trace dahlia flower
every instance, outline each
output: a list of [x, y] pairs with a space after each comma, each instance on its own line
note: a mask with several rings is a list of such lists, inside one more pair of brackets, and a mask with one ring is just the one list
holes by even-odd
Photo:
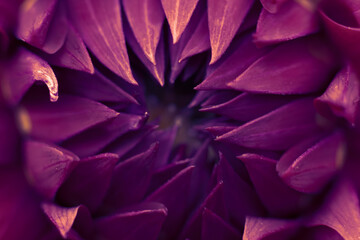
[[360, 2], [355, 0], [40, 0], [0, 1], [0, 239], [12, 240], [93, 239], [188, 239], [192, 240], [227, 239], [261, 240], [310, 239], [360, 239], [359, 173], [360, 163], [359, 101], [360, 95]]

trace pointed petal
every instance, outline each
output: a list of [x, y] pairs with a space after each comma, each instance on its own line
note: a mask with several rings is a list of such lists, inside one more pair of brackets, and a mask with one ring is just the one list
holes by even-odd
[[57, 79], [52, 69], [47, 62], [42, 59], [29, 51], [24, 49], [20, 49], [15, 56], [9, 67], [8, 76], [4, 79], [3, 86], [3, 92], [5, 97], [11, 104], [15, 104], [19, 103], [22, 98], [25, 94], [28, 89], [32, 86], [35, 81], [40, 81], [44, 82], [47, 86], [49, 90], [50, 96], [50, 101], [55, 102], [58, 98], [58, 84]]
[[173, 37], [173, 44], [177, 43], [186, 27], [193, 13], [198, 2], [198, 0], [161, 0], [162, 5], [168, 22], [170, 27], [171, 32]]
[[148, 59], [152, 64], [156, 65], [155, 59], [155, 55], [157, 46], [159, 41], [162, 28], [162, 25], [164, 21], [164, 14], [160, 0], [123, 0], [122, 3], [130, 25], [133, 32], [137, 41]]
[[120, 2], [116, 0], [104, 1], [90, 0], [67, 0], [69, 13], [73, 22], [86, 44], [99, 60], [112, 71], [131, 83], [137, 85], [130, 68], [129, 60], [125, 44], [125, 39], [122, 26], [121, 17], [121, 11]]
[[228, 85], [237, 90], [262, 93], [283, 94], [301, 94], [314, 92], [318, 91], [327, 85], [329, 77], [333, 74], [334, 67], [336, 66], [336, 60], [328, 44], [317, 37], [309, 37], [292, 41], [282, 44], [266, 55], [256, 61], [232, 82], [231, 81]]
[[90, 73], [94, 73], [94, 67], [90, 58], [89, 54], [83, 41], [72, 25], [66, 22], [67, 27], [68, 25], [68, 30], [64, 44], [57, 52], [51, 55], [47, 55], [47, 58], [52, 65], [54, 65], [67, 68], [86, 72]]
[[66, 150], [56, 146], [49, 145], [44, 143], [29, 140], [25, 142], [25, 160], [26, 170], [30, 181], [34, 186], [42, 195], [48, 199], [52, 199], [55, 195], [58, 189], [67, 177], [77, 164], [79, 160], [77, 156], [70, 152]]
[[232, 131], [217, 138], [217, 140], [233, 143], [244, 147], [265, 149], [270, 150], [284, 150], [292, 146], [306, 137], [310, 136], [319, 131], [316, 122], [316, 114], [313, 105], [313, 98], [305, 98], [291, 102], [263, 116], [245, 124]]
[[319, 112], [326, 116], [332, 113], [339, 117], [343, 117], [349, 121], [353, 125], [355, 124], [356, 116], [358, 108], [358, 102], [360, 91], [359, 79], [351, 66], [348, 65], [339, 72], [335, 77], [323, 95], [315, 99], [315, 106]]
[[236, 33], [253, 3], [253, 0], [225, 0], [221, 1], [215, 0], [208, 0], [208, 19], [209, 31], [211, 47], [211, 55], [212, 53], [210, 64], [212, 64], [218, 60], [223, 54], [228, 47], [230, 43], [234, 37]]
[[240, 239], [241, 237], [236, 229], [222, 219], [217, 215], [211, 211], [205, 208], [203, 213], [202, 220], [202, 230], [201, 239], [204, 240], [213, 240], [222, 239], [233, 240]]
[[152, 170], [154, 162], [158, 149], [158, 144], [154, 143], [147, 151], [139, 154], [118, 164], [115, 169], [113, 175], [109, 189], [106, 197], [104, 201], [106, 206], [109, 208], [115, 209], [140, 201], [144, 196], [150, 183], [150, 179], [152, 174]]
[[298, 222], [291, 220], [268, 219], [264, 218], [252, 217], [246, 217], [245, 228], [243, 238], [245, 240], [256, 240], [269, 239], [273, 240], [278, 239], [290, 239], [296, 232], [296, 231], [300, 226]]
[[296, 191], [287, 186], [281, 179], [276, 172], [276, 161], [256, 154], [244, 154], [238, 157], [245, 165], [249, 173], [252, 182], [261, 200], [272, 216], [282, 217], [291, 215], [299, 212], [304, 207], [302, 203], [306, 202], [307, 196]]
[[30, 125], [29, 134], [34, 137], [56, 142], [64, 140], [88, 128], [117, 116], [118, 113], [102, 104], [86, 99], [70, 96], [63, 96], [58, 102], [54, 103], [32, 101], [25, 104], [23, 114], [26, 114], [28, 122], [22, 122], [22, 128], [24, 128], [28, 125]]
[[94, 211], [99, 206], [107, 191], [111, 180], [113, 170], [118, 160], [117, 154], [106, 153], [86, 158], [80, 160], [78, 164], [70, 174], [66, 181], [61, 186], [57, 194], [57, 199], [69, 206], [79, 205], [82, 204], [88, 207], [90, 211]]
[[189, 214], [187, 213], [188, 205], [188, 190], [190, 185], [191, 175], [195, 167], [191, 166], [183, 170], [161, 187], [149, 196], [147, 197], [146, 201], [150, 202], [153, 201], [159, 202], [164, 204], [168, 210], [168, 215], [162, 229], [166, 235], [170, 239], [174, 237], [179, 233], [180, 229], [185, 220], [185, 217]]
[[308, 223], [309, 226], [327, 226], [333, 229], [339, 233], [345, 240], [355, 239], [360, 237], [360, 217], [359, 200], [356, 191], [350, 182], [345, 181], [340, 181], [332, 192], [328, 197], [324, 205], [323, 206]]
[[296, 1], [288, 1], [281, 6], [275, 14], [269, 12], [263, 9], [259, 17], [256, 32], [254, 36], [254, 40], [257, 45], [263, 45], [272, 44], [297, 38], [308, 35], [315, 32], [319, 29], [319, 23], [318, 19], [317, 12], [306, 8]]
[[[291, 187], [299, 191], [307, 193], [315, 193], [322, 189], [342, 166], [345, 159], [345, 140], [343, 135], [341, 132], [337, 132], [312, 145], [309, 146], [309, 142], [301, 143], [299, 145], [295, 146], [287, 151], [278, 162], [278, 168], [280, 177]], [[301, 153], [297, 158], [293, 158], [294, 152]], [[299, 151], [303, 149], [303, 153]]]
[[163, 204], [157, 203], [146, 203], [148, 204], [143, 204], [132, 210], [128, 212], [125, 212], [106, 217], [101, 218], [97, 220], [96, 224], [96, 228], [98, 235], [100, 235], [99, 239], [106, 239], [110, 240], [125, 239], [130, 240], [145, 239], [154, 240], [158, 239], [159, 234], [163, 223], [166, 218], [167, 214], [167, 209]]

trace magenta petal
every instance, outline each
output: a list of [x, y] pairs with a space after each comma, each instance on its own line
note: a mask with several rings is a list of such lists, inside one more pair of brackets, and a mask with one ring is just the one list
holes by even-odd
[[92, 128], [77, 135], [62, 143], [62, 147], [63, 146], [76, 154], [81, 157], [83, 157], [99, 153], [103, 149], [114, 140], [130, 131], [136, 130], [140, 128], [143, 124], [146, 118], [147, 117], [142, 116], [129, 114], [119, 113], [117, 117], [98, 125]]
[[86, 158], [80, 160], [78, 164], [71, 173], [67, 179], [62, 185], [57, 193], [57, 197], [62, 203], [71, 206], [82, 204], [88, 207], [90, 211], [94, 211], [100, 204], [108, 189], [112, 175], [113, 170], [118, 160], [117, 154], [106, 153]]
[[208, 22], [207, 15], [208, 14], [204, 13], [194, 32], [185, 46], [181, 53], [181, 55], [179, 61], [181, 61], [189, 57], [205, 51], [209, 49], [210, 49], [210, 42], [209, 37]]
[[111, 182], [107, 195], [104, 201], [106, 206], [109, 208], [115, 208], [115, 209], [140, 201], [144, 196], [147, 190], [150, 183], [150, 179], [152, 174], [152, 170], [154, 162], [158, 149], [158, 144], [154, 143], [147, 151], [139, 154], [118, 164], [114, 170], [113, 176]]
[[285, 184], [278, 175], [276, 171], [276, 161], [259, 155], [253, 154], [244, 154], [238, 157], [245, 165], [248, 171], [252, 182], [261, 200], [265, 206], [272, 216], [290, 216], [290, 215], [298, 212], [303, 206], [302, 202], [306, 202], [307, 196], [300, 193], [292, 189]]
[[104, 1], [90, 0], [68, 0], [67, 2], [70, 15], [73, 22], [86, 44], [100, 61], [111, 70], [129, 82], [136, 85], [138, 85], [132, 74], [127, 53], [121, 18], [121, 11], [120, 2], [117, 0]]
[[318, 131], [316, 120], [316, 116], [312, 98], [305, 98], [303, 99], [297, 100], [283, 106], [263, 116], [245, 124], [228, 133], [225, 134], [217, 138], [217, 140], [236, 144], [244, 147], [265, 149], [268, 150], [284, 150], [298, 142], [304, 138], [312, 135]]
[[96, 221], [96, 230], [99, 237], [98, 239], [116, 240], [120, 239], [133, 240], [145, 239], [152, 240], [157, 240], [163, 223], [166, 218], [167, 214], [167, 210], [165, 206], [159, 203], [144, 203], [139, 206], [135, 206], [131, 211], [119, 213], [114, 215], [101, 218]]
[[215, 0], [208, 0], [208, 20], [211, 49], [212, 54], [210, 64], [214, 63], [221, 57], [229, 45], [243, 21], [246, 15], [250, 9], [254, 1], [252, 0], [225, 0], [221, 1]]
[[163, 228], [164, 234], [170, 239], [175, 237], [179, 233], [181, 225], [183, 224], [188, 213], [188, 190], [190, 186], [191, 178], [194, 167], [195, 166], [191, 166], [183, 170], [157, 190], [147, 197], [146, 201], [152, 202], [153, 201], [159, 202], [164, 204], [168, 210], [168, 215], [164, 223]]
[[326, 226], [331, 228], [338, 232], [344, 239], [357, 239], [360, 235], [360, 217], [359, 200], [356, 191], [350, 182], [345, 181], [340, 181], [327, 199], [325, 203], [321, 208], [308, 223], [309, 226]]
[[164, 14], [160, 0], [123, 0], [122, 3], [128, 20], [136, 39], [149, 61], [153, 64], [157, 64], [155, 59], [155, 55], [161, 32], [164, 19]]
[[168, 22], [169, 24], [174, 44], [177, 43], [186, 27], [189, 22], [192, 15], [199, 0], [161, 0], [162, 5]]
[[281, 6], [283, 4], [289, 0], [260, 0], [261, 4], [262, 4], [264, 9], [265, 9], [269, 12], [272, 13], [276, 13]]
[[265, 239], [274, 240], [284, 240], [291, 239], [299, 228], [300, 226], [299, 222], [292, 220], [288, 220], [270, 219], [254, 217], [247, 217], [246, 219], [243, 240], [261, 240]]
[[266, 44], [272, 44], [293, 39], [304, 36], [308, 35], [317, 31], [319, 27], [318, 21], [317, 12], [312, 9], [309, 9], [299, 3], [295, 1], [288, 1], [280, 7], [276, 13], [270, 13], [263, 9], [259, 17], [256, 32], [254, 36], [255, 43], [263, 45]]
[[26, 170], [30, 181], [34, 186], [42, 195], [48, 199], [52, 199], [55, 195], [58, 189], [67, 177], [78, 163], [79, 159], [76, 155], [66, 150], [56, 146], [49, 145], [44, 143], [29, 140], [25, 142], [25, 158]]
[[336, 64], [335, 58], [328, 45], [320, 39], [316, 37], [309, 37], [295, 40], [280, 45], [269, 53], [256, 61], [233, 81], [227, 84], [237, 90], [262, 93], [283, 94], [301, 94], [315, 92], [326, 86]]
[[63, 238], [68, 239], [66, 238], [72, 235], [71, 231], [77, 221], [82, 221], [78, 225], [83, 228], [87, 227], [90, 232], [92, 223], [91, 220], [90, 215], [86, 208], [82, 206], [80, 206], [69, 208], [62, 207], [51, 203], [43, 203], [41, 207], [50, 220], [55, 226]]
[[56, 9], [57, 0], [40, 0], [36, 1], [27, 2], [21, 6], [19, 16], [18, 26], [16, 34], [18, 38], [28, 43], [33, 46], [40, 48], [44, 45], [48, 31]]
[[340, 117], [343, 117], [349, 121], [353, 125], [355, 124], [356, 116], [358, 108], [358, 102], [360, 91], [359, 79], [351, 66], [348, 65], [338, 73], [322, 96], [318, 97], [315, 101], [315, 106], [319, 112], [326, 116], [332, 113]]
[[94, 67], [90, 58], [89, 54], [83, 41], [79, 35], [73, 27], [67, 21], [65, 26], [68, 26], [68, 30], [64, 44], [59, 51], [51, 55], [47, 55], [47, 58], [51, 64], [58, 66], [82, 71], [90, 73], [94, 73]]
[[236, 229], [232, 227], [229, 223], [225, 222], [222, 218], [217, 215], [210, 210], [206, 209], [204, 209], [202, 219], [202, 230], [201, 239], [204, 240], [216, 240], [220, 239], [233, 240], [239, 239], [242, 237], [241, 236]]
[[70, 96], [63, 96], [56, 103], [52, 103], [41, 101], [37, 102], [33, 101], [25, 104], [23, 115], [27, 115], [22, 123], [24, 130], [28, 130], [30, 135], [34, 137], [56, 142], [64, 140], [88, 128], [117, 116], [118, 113], [102, 104], [88, 99]]
[[8, 76], [4, 79], [3, 84], [3, 93], [5, 98], [12, 104], [17, 104], [22, 98], [28, 89], [32, 86], [35, 81], [40, 81], [44, 82], [47, 86], [49, 90], [50, 96], [50, 101], [57, 101], [58, 97], [58, 84], [57, 79], [52, 69], [47, 62], [42, 59], [29, 51], [21, 48], [14, 57], [9, 67], [8, 72]]
[[337, 132], [315, 143], [307, 141], [301, 143], [288, 150], [281, 158], [278, 163], [277, 167], [280, 177], [291, 187], [299, 191], [307, 193], [315, 193], [322, 189], [342, 166], [345, 159], [345, 140], [343, 135], [341, 132]]
[[216, 90], [221, 89], [231, 89], [227, 84], [232, 81], [243, 72], [256, 60], [267, 52], [269, 49], [265, 48], [258, 49], [252, 41], [252, 37], [249, 35], [240, 39], [236, 47], [232, 52], [230, 56], [210, 73], [206, 77], [201, 84], [196, 87], [197, 90], [207, 90], [212, 89]]

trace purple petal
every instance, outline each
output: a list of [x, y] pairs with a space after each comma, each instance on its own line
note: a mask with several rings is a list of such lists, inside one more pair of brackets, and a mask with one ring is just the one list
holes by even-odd
[[107, 208], [115, 209], [140, 201], [144, 196], [150, 183], [154, 161], [158, 150], [158, 144], [154, 143], [147, 151], [139, 154], [118, 164], [114, 170], [113, 176], [111, 182], [107, 195], [104, 201]]
[[184, 222], [187, 215], [188, 205], [188, 190], [190, 186], [191, 178], [194, 167], [195, 166], [191, 166], [183, 170], [161, 187], [157, 190], [147, 197], [146, 201], [150, 202], [154, 201], [159, 202], [164, 204], [168, 210], [168, 215], [166, 221], [164, 222], [163, 229], [165, 236], [170, 239], [176, 237], [180, 230], [180, 226], [185, 223]]
[[297, 192], [286, 185], [277, 174], [276, 169], [276, 161], [256, 154], [244, 154], [238, 157], [245, 165], [249, 173], [252, 182], [261, 200], [272, 216], [289, 216], [292, 214], [296, 213], [304, 207], [304, 202], [308, 200], [306, 195]]
[[319, 112], [326, 116], [331, 116], [331, 113], [335, 114], [336, 116], [343, 117], [349, 121], [353, 125], [355, 124], [356, 116], [358, 108], [358, 102], [360, 91], [359, 79], [351, 66], [348, 65], [339, 72], [335, 77], [323, 95], [315, 99], [315, 106]]
[[244, 147], [265, 149], [270, 150], [285, 150], [306, 137], [310, 136], [319, 131], [317, 126], [315, 110], [313, 106], [313, 98], [305, 98], [291, 102], [263, 116], [245, 124], [228, 133], [225, 134], [217, 138], [217, 140], [236, 144]]
[[177, 43], [185, 29], [190, 20], [190, 18], [192, 15], [199, 0], [161, 0], [162, 5], [168, 22], [169, 24], [173, 40], [173, 44]]
[[58, 102], [52, 103], [42, 101], [36, 102], [35, 100], [26, 103], [24, 109], [25, 109], [23, 114], [27, 114], [27, 118], [24, 119], [30, 121], [22, 123], [23, 127], [29, 125], [29, 134], [34, 137], [56, 142], [64, 140], [88, 128], [117, 116], [118, 113], [107, 107], [97, 102], [91, 100], [78, 97], [68, 96], [62, 96]]
[[44, 143], [29, 140], [25, 142], [25, 160], [26, 170], [28, 174], [30, 181], [34, 186], [42, 195], [48, 199], [52, 199], [55, 195], [58, 189], [67, 177], [78, 163], [79, 159], [76, 155], [66, 150], [56, 146], [49, 145]]
[[20, 137], [17, 129], [16, 120], [13, 115], [11, 111], [1, 106], [0, 107], [0, 161], [0, 165], [4, 164], [15, 163], [18, 159], [18, 153], [19, 153], [18, 149]]
[[97, 220], [96, 225], [96, 229], [100, 239], [105, 239], [112, 240], [123, 239], [132, 240], [145, 239], [154, 240], [158, 239], [159, 234], [163, 223], [167, 215], [167, 210], [165, 206], [159, 203], [146, 203], [132, 209], [131, 211], [119, 213], [111, 216], [101, 218]]
[[62, 146], [77, 154], [78, 156], [83, 157], [99, 153], [103, 149], [114, 140], [130, 131], [136, 130], [140, 128], [145, 123], [146, 117], [142, 116], [129, 114], [119, 113], [116, 117], [110, 120], [100, 124], [92, 128], [77, 135], [62, 143]]
[[207, 90], [212, 89], [216, 90], [221, 89], [230, 89], [230, 87], [226, 84], [232, 81], [243, 72], [256, 60], [267, 52], [269, 49], [265, 48], [258, 49], [253, 42], [250, 34], [238, 40], [239, 42], [236, 47], [232, 52], [230, 56], [224, 60], [224, 62], [220, 64], [220, 66], [216, 67], [213, 72], [209, 73], [203, 82], [194, 89], [201, 90]]
[[124, 0], [122, 1], [126, 15], [132, 30], [138, 43], [148, 59], [152, 64], [156, 65], [157, 63], [155, 59], [156, 49], [159, 41], [163, 23], [164, 21], [164, 14], [160, 0]]
[[79, 163], [70, 174], [66, 181], [61, 186], [57, 194], [57, 199], [67, 205], [72, 206], [82, 204], [88, 207], [90, 211], [94, 211], [100, 204], [108, 189], [112, 175], [113, 170], [118, 160], [117, 154], [106, 153], [79, 160]]
[[276, 13], [283, 4], [289, 0], [260, 0], [261, 4], [262, 4], [264, 9], [271, 13]]
[[64, 44], [57, 52], [51, 55], [47, 55], [47, 58], [51, 64], [62, 67], [73, 69], [90, 73], [94, 73], [94, 67], [90, 58], [89, 54], [83, 41], [72, 25], [66, 22], [67, 27], [68, 25], [68, 30]]
[[53, 102], [57, 101], [58, 97], [58, 84], [57, 79], [53, 71], [47, 62], [42, 59], [34, 54], [25, 49], [21, 48], [14, 57], [8, 69], [9, 76], [3, 80], [3, 84], [4, 84], [3, 88], [4, 96], [11, 104], [18, 104], [28, 89], [32, 86], [35, 81], [40, 81], [44, 82], [47, 86], [49, 90], [50, 96], [50, 100]]
[[346, 181], [340, 181], [327, 199], [325, 203], [319, 211], [315, 214], [313, 218], [308, 224], [310, 226], [326, 226], [331, 228], [338, 232], [344, 239], [357, 239], [360, 235], [360, 215], [359, 202], [357, 194], [354, 188], [351, 183]]
[[237, 230], [228, 223], [226, 222], [220, 217], [211, 211], [207, 209], [204, 209], [202, 219], [202, 230], [201, 239], [204, 240], [215, 240], [222, 239], [233, 240], [240, 239], [241, 237]]
[[212, 64], [218, 60], [223, 54], [228, 47], [248, 12], [253, 4], [253, 0], [226, 0], [222, 1], [214, 0], [208, 0], [208, 20], [211, 49], [212, 54], [210, 64]]
[[291, 148], [282, 156], [277, 165], [277, 169], [281, 178], [291, 187], [299, 191], [307, 193], [315, 193], [322, 189], [342, 166], [345, 159], [345, 142], [343, 134], [341, 132], [337, 132], [317, 142], [311, 141], [303, 142]]
[[336, 61], [332, 52], [327, 43], [316, 37], [308, 37], [299, 39], [282, 44], [266, 55], [257, 60], [233, 81], [227, 84], [237, 90], [262, 93], [283, 94], [301, 94], [315, 92], [326, 86], [329, 78], [332, 74], [333, 69], [336, 65]]
[[254, 217], [247, 217], [246, 220], [244, 233], [243, 238], [245, 240], [260, 240], [264, 239], [275, 240], [283, 240], [290, 239], [295, 234], [299, 227], [299, 223], [293, 220], [288, 220], [270, 219]]
[[317, 12], [313, 10], [307, 9], [306, 7], [295, 1], [288, 1], [281, 6], [276, 13], [270, 13], [264, 9], [262, 11], [259, 18], [255, 35], [254, 34], [254, 39], [257, 45], [261, 45], [272, 44], [293, 39], [304, 36], [308, 35], [315, 32], [319, 29], [319, 25], [318, 21]]
[[137, 83], [133, 77], [125, 44], [125, 39], [122, 26], [120, 2], [116, 0], [104, 1], [90, 0], [68, 0], [67, 2], [70, 15], [73, 22], [86, 44], [99, 60], [107, 67], [130, 83], [137, 85]]

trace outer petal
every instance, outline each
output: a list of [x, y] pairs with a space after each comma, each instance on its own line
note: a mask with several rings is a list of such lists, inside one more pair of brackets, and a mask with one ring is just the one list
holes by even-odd
[[221, 1], [215, 0], [208, 0], [208, 17], [209, 31], [211, 46], [211, 51], [212, 55], [210, 63], [211, 64], [217, 61], [223, 54], [229, 45], [243, 21], [246, 15], [250, 9], [253, 3], [253, 0], [225, 0]]
[[72, 20], [77, 29], [90, 49], [101, 62], [111, 70], [129, 82], [136, 85], [138, 85], [132, 75], [126, 48], [121, 19], [121, 13], [120, 2], [117, 0], [102, 1], [92, 0], [68, 0], [68, 9]]
[[77, 156], [70, 152], [66, 150], [59, 147], [54, 146], [39, 142], [29, 140], [25, 142], [25, 161], [26, 169], [28, 176], [29, 180], [34, 186], [42, 195], [48, 199], [52, 199], [55, 195], [60, 185], [64, 182], [67, 177], [77, 164], [79, 160]]

